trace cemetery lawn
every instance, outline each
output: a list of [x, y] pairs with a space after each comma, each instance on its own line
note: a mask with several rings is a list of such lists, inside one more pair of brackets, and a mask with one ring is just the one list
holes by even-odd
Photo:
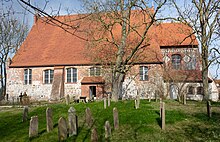
[[[66, 141], [90, 141], [91, 132], [85, 123], [85, 110], [88, 106], [90, 108], [95, 121], [92, 128], [96, 127], [98, 131], [99, 141], [105, 141], [104, 134], [104, 126], [106, 119], [110, 122], [112, 129], [112, 136], [109, 141], [115, 142], [128, 141], [146, 142], [147, 141], [165, 141], [169, 142], [174, 141], [220, 141], [220, 103], [214, 103], [214, 107], [212, 109], [212, 118], [209, 119], [206, 114], [206, 104], [203, 102], [190, 102], [186, 105], [183, 105], [175, 101], [166, 101], [166, 130], [161, 130], [159, 111], [159, 102], [148, 102], [148, 100], [141, 100], [140, 107], [137, 111], [134, 107], [134, 101], [120, 101], [116, 103], [111, 102], [111, 106], [104, 110], [103, 101], [84, 104], [85, 103], [73, 104], [67, 105], [63, 103], [59, 104], [46, 104], [39, 106], [29, 106], [29, 120], [26, 122], [22, 122], [22, 116], [23, 108], [15, 106], [11, 108], [0, 108], [0, 142], [7, 142], [17, 141], [21, 142], [25, 141], [42, 142], [53, 142], [58, 141], [58, 119], [63, 116], [67, 121], [68, 115], [68, 110], [70, 106], [73, 106], [76, 110], [78, 117], [78, 123], [79, 127], [77, 136], [69, 137]], [[30, 116], [38, 115], [39, 125], [39, 136], [31, 139], [28, 136]], [[54, 129], [48, 133], [46, 131], [46, 108], [48, 107], [52, 108], [53, 114]], [[113, 124], [113, 107], [117, 107], [119, 114], [119, 129], [114, 131]]]

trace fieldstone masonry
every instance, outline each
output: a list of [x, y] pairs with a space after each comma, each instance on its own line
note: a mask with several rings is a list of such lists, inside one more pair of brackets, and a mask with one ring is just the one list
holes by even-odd
[[47, 108], [46, 112], [46, 116], [47, 128], [47, 132], [48, 132], [52, 131], [53, 127], [53, 122], [52, 113], [52, 109], [51, 108]]
[[68, 124], [69, 128], [68, 126], [69, 130], [69, 136], [77, 135], [77, 130], [78, 124], [77, 120], [76, 111], [73, 107], [69, 107], [71, 108], [68, 110], [68, 118], [69, 126]]
[[58, 121], [58, 137], [59, 141], [62, 141], [67, 139], [67, 126], [65, 118], [61, 117]]
[[38, 136], [38, 116], [35, 116], [31, 117], [29, 129], [29, 138]]

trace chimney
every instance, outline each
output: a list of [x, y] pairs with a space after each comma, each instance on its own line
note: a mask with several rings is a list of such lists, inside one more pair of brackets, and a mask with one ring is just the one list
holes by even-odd
[[38, 19], [41, 17], [38, 11], [36, 9], [34, 16], [34, 23], [37, 23]]

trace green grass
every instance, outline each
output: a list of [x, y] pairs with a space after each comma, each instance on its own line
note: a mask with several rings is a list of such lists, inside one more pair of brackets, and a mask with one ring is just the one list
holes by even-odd
[[[136, 141], [140, 142], [151, 141], [168, 141], [166, 142], [175, 141], [220, 141], [220, 108], [218, 107], [219, 103], [215, 103], [215, 107], [213, 109], [212, 118], [209, 119], [206, 114], [206, 104], [202, 102], [190, 102], [186, 105], [179, 104], [178, 102], [172, 101], [166, 101], [166, 130], [161, 130], [161, 122], [159, 116], [159, 102], [149, 102], [146, 100], [141, 100], [140, 109], [134, 109], [134, 101], [120, 101], [116, 103], [111, 102], [111, 106], [106, 109], [103, 108], [103, 102], [96, 102], [84, 104], [83, 103], [67, 105], [63, 104], [48, 104], [47, 106], [31, 107], [29, 109], [29, 117], [37, 115], [39, 122], [39, 136], [35, 138], [29, 139], [28, 135], [29, 121], [22, 123], [22, 114], [23, 108], [16, 108], [18, 107], [10, 108], [0, 109], [0, 142], [24, 141], [43, 142], [51, 142], [58, 141], [58, 133], [57, 122], [60, 117], [68, 118], [68, 110], [71, 105], [75, 108], [77, 113], [79, 126], [78, 130], [79, 134], [77, 136], [69, 137], [66, 141], [90, 141], [91, 130], [85, 125], [85, 110], [88, 106], [91, 109], [93, 117], [95, 121], [92, 128], [96, 127], [99, 135], [99, 141], [106, 141], [104, 137], [104, 126], [106, 119], [110, 122], [112, 129], [112, 136], [110, 141]], [[46, 108], [48, 107], [52, 108], [53, 112], [54, 129], [49, 133], [46, 132]], [[119, 114], [119, 122], [120, 126], [118, 131], [113, 129], [113, 107], [117, 107]]]

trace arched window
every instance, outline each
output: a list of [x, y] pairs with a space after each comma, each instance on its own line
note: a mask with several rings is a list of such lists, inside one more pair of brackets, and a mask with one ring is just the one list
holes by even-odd
[[204, 94], [203, 91], [203, 87], [199, 86], [201, 87], [197, 87], [197, 94], [203, 95]]
[[181, 56], [179, 54], [176, 54], [172, 55], [172, 68], [174, 69], [178, 69], [176, 70], [180, 69], [181, 60]]
[[187, 95], [188, 94], [194, 94], [194, 87], [193, 86], [189, 86], [188, 89]]
[[67, 83], [73, 83], [77, 82], [77, 69], [75, 68], [68, 68], [67, 71]]
[[44, 70], [44, 83], [47, 84], [51, 84], [53, 82], [54, 70], [50, 69], [46, 70]]
[[101, 68], [99, 67], [91, 67], [90, 70], [90, 76], [100, 76], [101, 74]]
[[24, 69], [24, 83], [25, 85], [33, 83], [32, 82], [32, 69]]
[[143, 81], [148, 80], [148, 67], [146, 66], [140, 66], [139, 70], [140, 80]]

